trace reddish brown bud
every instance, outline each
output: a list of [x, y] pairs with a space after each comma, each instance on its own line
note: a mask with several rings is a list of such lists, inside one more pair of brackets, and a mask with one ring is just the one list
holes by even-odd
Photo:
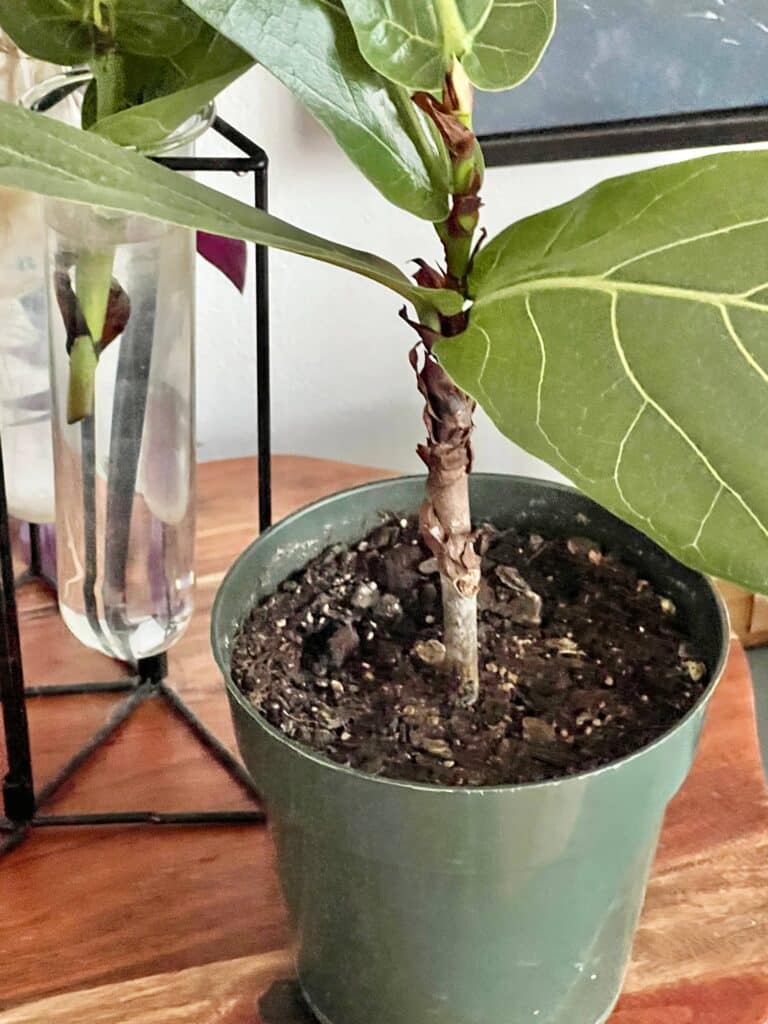
[[439, 131], [445, 143], [451, 158], [455, 161], [465, 160], [473, 155], [475, 147], [475, 137], [473, 132], [459, 120], [454, 110], [431, 95], [425, 92], [418, 92], [413, 95], [413, 102], [432, 119]]
[[131, 307], [129, 297], [117, 280], [113, 279], [111, 284], [105, 321], [101, 341], [102, 349], [121, 334], [125, 328], [130, 316]]
[[[70, 281], [70, 277], [66, 270], [59, 269], [54, 272], [54, 285], [57, 302], [61, 313], [67, 338], [67, 351], [70, 351], [76, 338], [82, 336], [90, 336], [79, 301]], [[103, 331], [101, 339], [95, 339], [98, 353], [124, 331], [130, 316], [130, 298], [117, 280], [113, 279], [111, 283]]]
[[72, 287], [69, 275], [66, 270], [59, 269], [54, 272], [54, 291], [65, 328], [67, 352], [69, 352], [76, 338], [80, 336], [88, 335], [87, 327], [78, 300]]
[[419, 286], [426, 288], [440, 289], [447, 287], [447, 279], [445, 274], [437, 269], [430, 266], [427, 262], [419, 258], [412, 261], [418, 265], [419, 269], [413, 276], [414, 279]]
[[[405, 305], [399, 312], [399, 316], [403, 320], [418, 333], [421, 340], [428, 352], [435, 343], [441, 339], [442, 335], [437, 331], [417, 321], [412, 320], [408, 315]], [[411, 353], [416, 353], [414, 348]], [[414, 354], [413, 358], [416, 358]]]

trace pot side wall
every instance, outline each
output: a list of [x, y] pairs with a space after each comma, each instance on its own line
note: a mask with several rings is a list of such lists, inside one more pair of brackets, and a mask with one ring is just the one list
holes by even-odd
[[[606, 1018], [619, 993], [666, 805], [689, 771], [713, 685], [674, 730], [636, 754], [594, 773], [527, 786], [456, 789], [401, 783], [346, 769], [299, 747], [261, 720], [227, 675], [230, 640], [247, 608], [330, 543], [360, 539], [386, 512], [411, 513], [419, 507], [424, 480], [410, 478], [376, 484], [325, 500], [283, 521], [253, 544], [231, 570], [215, 606], [213, 628], [214, 648], [227, 680], [239, 745], [247, 766], [264, 795], [275, 831], [282, 883], [297, 936], [299, 977], [310, 1004], [330, 1024], [500, 1024], [593, 1024]], [[472, 479], [474, 515], [503, 527], [515, 525], [545, 533], [578, 530], [621, 552], [674, 600], [718, 677], [728, 635], [721, 609], [708, 582], [680, 565], [637, 532], [574, 491], [540, 481], [480, 475]]]

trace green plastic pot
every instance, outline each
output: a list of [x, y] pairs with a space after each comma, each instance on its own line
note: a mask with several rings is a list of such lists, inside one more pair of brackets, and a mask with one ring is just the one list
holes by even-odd
[[617, 550], [676, 603], [712, 671], [712, 681], [696, 706], [671, 730], [649, 746], [601, 770], [538, 784], [461, 789], [387, 780], [344, 768], [294, 743], [264, 721], [233, 684], [228, 670], [233, 636], [250, 607], [332, 542], [358, 540], [388, 513], [415, 513], [423, 497], [423, 477], [385, 481], [329, 497], [283, 520], [255, 541], [235, 563], [222, 585], [213, 610], [212, 644], [227, 685], [239, 746], [248, 769], [264, 797], [276, 839], [282, 885], [297, 939], [299, 981], [308, 1003], [320, 1021], [345, 1024], [596, 1024], [607, 1019], [619, 993], [665, 809], [689, 771], [708, 703], [724, 665], [728, 634], [725, 611], [708, 582], [667, 555], [647, 538], [573, 490], [547, 482], [506, 476], [474, 475], [471, 485], [474, 516], [502, 527], [517, 525], [544, 534], [586, 534]]

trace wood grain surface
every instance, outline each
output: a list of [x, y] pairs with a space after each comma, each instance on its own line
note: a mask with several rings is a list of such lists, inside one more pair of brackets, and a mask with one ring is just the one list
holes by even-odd
[[[275, 875], [268, 831], [259, 825], [197, 828], [41, 829], [0, 863], [0, 1024], [308, 1024], [293, 987], [285, 916]], [[768, 1019], [768, 807], [755, 735], [751, 690], [743, 652], [735, 645], [726, 677], [715, 697], [693, 774], [670, 806], [623, 996], [610, 1024], [764, 1024]], [[248, 807], [249, 799], [208, 756], [169, 710], [155, 702], [148, 704], [49, 806], [54, 811], [135, 809], [174, 810]], [[201, 466], [198, 545], [199, 607], [189, 632], [171, 655], [171, 679], [191, 705], [229, 744], [233, 743], [224, 696], [207, 645], [207, 612], [225, 568], [254, 535], [256, 516], [255, 470], [250, 459]], [[49, 593], [31, 586], [21, 594], [25, 665], [31, 683], [120, 676], [126, 669], [78, 646], [59, 622]], [[76, 696], [29, 702], [39, 785], [44, 782], [102, 721], [117, 698]], [[357, 467], [294, 457], [275, 459], [276, 516], [319, 496], [385, 474]]]

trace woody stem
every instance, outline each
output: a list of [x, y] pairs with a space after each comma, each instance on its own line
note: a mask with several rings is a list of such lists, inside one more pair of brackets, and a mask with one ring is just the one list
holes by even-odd
[[469, 498], [468, 477], [472, 459], [471, 438], [474, 402], [452, 382], [431, 355], [427, 353], [419, 381], [426, 401], [424, 417], [428, 436], [427, 443], [418, 450], [428, 469], [426, 492], [420, 515], [421, 534], [437, 558], [440, 571], [446, 656], [445, 667], [457, 678], [463, 701], [471, 705], [478, 699], [477, 596], [480, 580], [480, 559], [474, 548]]
[[[435, 555], [440, 570], [447, 669], [458, 679], [462, 699], [468, 706], [476, 703], [479, 693], [477, 626], [477, 597], [480, 581], [480, 557], [474, 547], [469, 496], [468, 475], [471, 469], [474, 401], [453, 383], [426, 346], [423, 366], [418, 373], [419, 387], [425, 399], [424, 421], [427, 429], [427, 442], [417, 450], [428, 469], [426, 493], [420, 517], [423, 538]], [[444, 138], [451, 159], [452, 173], [452, 204], [448, 218], [435, 227], [444, 247], [447, 271], [445, 284], [466, 297], [474, 234], [478, 224], [483, 165], [482, 156], [471, 126], [471, 89], [458, 64], [447, 77], [442, 103], [419, 94], [414, 100], [432, 117]], [[432, 325], [441, 336], [461, 333], [465, 326], [464, 314]]]

